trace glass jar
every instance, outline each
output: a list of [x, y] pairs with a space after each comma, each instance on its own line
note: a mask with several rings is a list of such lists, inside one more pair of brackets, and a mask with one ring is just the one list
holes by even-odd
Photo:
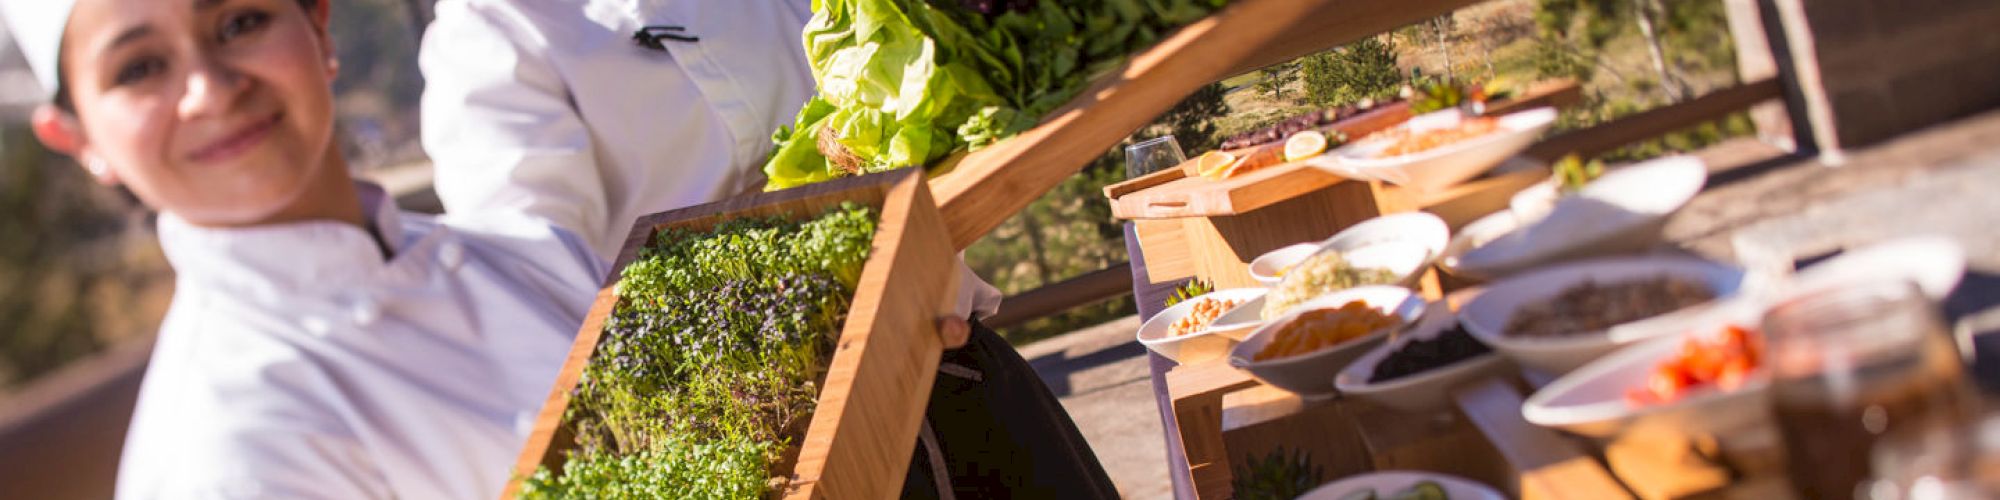
[[1928, 426], [1963, 424], [1975, 410], [1976, 397], [1934, 304], [1913, 284], [1903, 281], [1854, 281], [1797, 296], [1770, 309], [1763, 319], [1773, 379], [1771, 397], [1774, 417], [1786, 441], [1788, 475], [1800, 498], [1827, 499], [1864, 497], [1864, 484], [1871, 476], [1870, 455], [1879, 437], [1892, 432], [1916, 432]]

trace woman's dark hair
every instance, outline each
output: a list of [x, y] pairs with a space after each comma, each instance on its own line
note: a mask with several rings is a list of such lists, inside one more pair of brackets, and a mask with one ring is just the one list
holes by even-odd
[[[54, 104], [60, 109], [71, 114], [75, 113], [74, 103], [68, 91], [66, 71], [62, 62], [62, 58], [57, 56], [57, 88], [53, 98]], [[297, 0], [301, 7], [309, 12], [316, 7], [320, 0]]]

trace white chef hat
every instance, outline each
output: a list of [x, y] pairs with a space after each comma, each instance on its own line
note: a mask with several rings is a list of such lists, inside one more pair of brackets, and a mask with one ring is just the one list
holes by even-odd
[[0, 0], [0, 18], [4, 18], [7, 29], [29, 64], [31, 69], [41, 84], [45, 98], [52, 98], [59, 86], [58, 63], [62, 40], [75, 0]]

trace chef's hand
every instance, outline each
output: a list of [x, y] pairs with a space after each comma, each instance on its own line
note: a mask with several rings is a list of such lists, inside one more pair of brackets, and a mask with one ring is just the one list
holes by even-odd
[[971, 331], [971, 327], [968, 321], [961, 317], [945, 317], [938, 320], [937, 329], [945, 350], [952, 350], [962, 347], [968, 342]]

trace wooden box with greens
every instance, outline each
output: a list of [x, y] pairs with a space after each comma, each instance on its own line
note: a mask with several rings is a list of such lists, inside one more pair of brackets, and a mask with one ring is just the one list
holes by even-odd
[[507, 496], [532, 498], [881, 498], [901, 489], [941, 352], [934, 321], [950, 312], [955, 274], [952, 245], [921, 172], [911, 169], [859, 177], [662, 213], [640, 220], [586, 320], [521, 457]]

